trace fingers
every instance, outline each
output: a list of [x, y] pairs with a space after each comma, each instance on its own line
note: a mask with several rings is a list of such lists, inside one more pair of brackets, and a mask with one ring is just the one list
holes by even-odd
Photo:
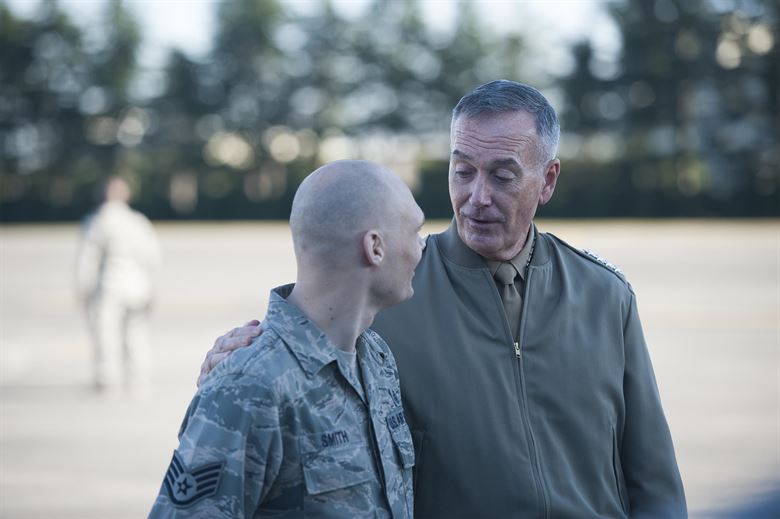
[[239, 348], [249, 345], [255, 337], [259, 336], [262, 332], [262, 328], [258, 320], [251, 320], [240, 327], [234, 328], [229, 332], [217, 338], [212, 348], [208, 351], [202, 364], [199, 377], [197, 381], [197, 385], [199, 388], [203, 381], [210, 371], [223, 360], [233, 351]]
[[232, 330], [227, 334], [219, 338], [215, 344], [214, 351], [219, 353], [232, 351], [238, 348], [249, 345], [255, 337], [259, 336], [262, 332], [262, 328], [259, 326], [259, 322], [255, 321], [257, 324], [252, 325], [248, 323], [247, 325]]
[[215, 352], [214, 350], [210, 350], [207, 354], [201, 366], [200, 373], [197, 382], [197, 387], [201, 387], [200, 386], [210, 372], [231, 353], [230, 351], [222, 352]]
[[208, 370], [209, 372], [230, 354], [230, 352], [225, 352], [221, 353], [216, 353], [210, 356], [207, 360]]

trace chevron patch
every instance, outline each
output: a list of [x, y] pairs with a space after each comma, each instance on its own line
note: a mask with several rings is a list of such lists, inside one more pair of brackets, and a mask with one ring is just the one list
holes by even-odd
[[200, 500], [214, 494], [218, 487], [224, 465], [224, 462], [215, 462], [190, 470], [183, 462], [175, 450], [165, 477], [164, 484], [169, 498], [176, 507], [188, 507]]

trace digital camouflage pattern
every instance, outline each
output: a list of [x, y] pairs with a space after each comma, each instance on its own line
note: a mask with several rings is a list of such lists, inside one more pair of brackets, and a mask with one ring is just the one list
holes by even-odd
[[[362, 376], [363, 388], [352, 371], [337, 358], [335, 347], [296, 307], [281, 296], [289, 293], [289, 285], [271, 293], [263, 334], [251, 345], [234, 353], [214, 370], [192, 400], [179, 433], [180, 443], [149, 517], [153, 518], [184, 517], [232, 518], [247, 517], [411, 518], [413, 514], [412, 473], [414, 454], [410, 432], [402, 408], [396, 364], [387, 344], [370, 329], [361, 335], [357, 344], [358, 365]], [[213, 468], [221, 463], [218, 478]]]

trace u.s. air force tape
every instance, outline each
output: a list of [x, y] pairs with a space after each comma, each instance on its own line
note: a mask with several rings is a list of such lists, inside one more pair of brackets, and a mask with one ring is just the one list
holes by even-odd
[[186, 466], [175, 451], [165, 477], [164, 484], [169, 498], [176, 507], [187, 507], [206, 497], [213, 495], [217, 490], [225, 462], [217, 462], [190, 469]]

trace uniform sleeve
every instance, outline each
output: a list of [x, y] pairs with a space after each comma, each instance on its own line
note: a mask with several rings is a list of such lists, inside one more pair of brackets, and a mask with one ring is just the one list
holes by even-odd
[[282, 446], [277, 407], [271, 398], [258, 389], [255, 381], [232, 378], [226, 376], [203, 389], [197, 394], [190, 405], [179, 434], [180, 443], [174, 454], [149, 517], [154, 518], [236, 518], [253, 517], [257, 508], [273, 484], [281, 464]]
[[631, 518], [687, 518], [687, 511], [683, 487], [675, 457], [671, 436], [661, 405], [659, 393], [636, 307], [635, 297], [632, 292], [628, 315], [624, 327], [625, 355], [624, 391], [625, 405], [625, 421], [620, 448], [621, 465], [628, 493]]
[[158, 236], [151, 222], [146, 217], [139, 213], [140, 226], [143, 230], [144, 236], [144, 248], [143, 253], [145, 266], [151, 275], [162, 265], [162, 251]]
[[84, 224], [82, 228], [76, 260], [76, 283], [77, 293], [80, 299], [86, 300], [96, 291], [104, 253], [103, 240], [101, 236], [100, 227], [94, 220], [94, 217], [90, 217]]

